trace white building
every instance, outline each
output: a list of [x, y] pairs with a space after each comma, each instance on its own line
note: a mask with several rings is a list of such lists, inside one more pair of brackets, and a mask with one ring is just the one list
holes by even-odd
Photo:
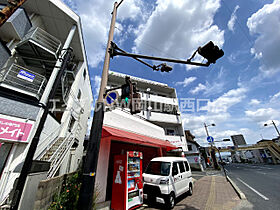
[[[72, 47], [74, 58], [67, 68], [61, 80], [61, 84], [56, 92], [53, 109], [49, 111], [34, 158], [34, 160], [41, 160], [50, 162], [50, 168], [46, 176], [51, 177], [74, 171], [76, 170], [83, 155], [83, 143], [87, 128], [87, 121], [90, 116], [91, 104], [93, 100], [83, 39], [81, 25], [79, 16], [59, 0], [27, 0], [9, 19], [0, 29], [0, 138], [0, 204], [4, 203], [7, 199], [15, 181], [19, 174], [31, 141], [36, 131], [44, 109], [41, 104], [45, 104], [49, 92], [53, 87], [50, 78], [55, 78], [66, 49]], [[7, 5], [7, 0], [0, 0], [0, 4]]]
[[[129, 76], [132, 82], [137, 82], [137, 88], [141, 95], [141, 99], [142, 109], [141, 113], [137, 114], [138, 116], [142, 117], [150, 122], [163, 128], [165, 132], [165, 139], [183, 151], [187, 151], [187, 145], [183, 128], [182, 123], [178, 99], [174, 88], [170, 87], [166, 84], [144, 79], [131, 76], [111, 71], [110, 70], [108, 81], [108, 88], [112, 88], [120, 86], [125, 84], [125, 77]], [[119, 95], [121, 92], [119, 89]]]

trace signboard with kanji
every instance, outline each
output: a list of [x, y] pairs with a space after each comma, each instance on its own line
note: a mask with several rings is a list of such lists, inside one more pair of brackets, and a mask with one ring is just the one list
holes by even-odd
[[34, 123], [28, 120], [13, 118], [11, 120], [11, 117], [6, 117], [2, 115], [0, 115], [0, 141], [17, 142], [28, 143], [28, 138], [30, 134], [33, 124]]

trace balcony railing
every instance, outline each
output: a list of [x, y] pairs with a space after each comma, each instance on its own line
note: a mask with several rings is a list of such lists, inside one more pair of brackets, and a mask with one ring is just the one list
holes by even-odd
[[12, 64], [9, 68], [5, 68], [1, 70], [0, 75], [0, 86], [8, 88], [25, 94], [33, 96], [39, 99], [43, 93], [47, 83], [47, 79], [43, 76], [37, 73], [30, 71], [30, 70], [15, 64]]
[[61, 46], [61, 42], [58, 39], [42, 29], [38, 27], [36, 29], [31, 31], [25, 35], [24, 39], [16, 46], [17, 51], [23, 56], [27, 56], [23, 59], [27, 59], [26, 57], [36, 58], [48, 60], [56, 60], [59, 51]]

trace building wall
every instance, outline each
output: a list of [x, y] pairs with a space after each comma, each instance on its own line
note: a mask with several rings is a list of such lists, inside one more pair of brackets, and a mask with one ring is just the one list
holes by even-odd
[[[75, 74], [74, 82], [71, 87], [71, 93], [62, 112], [61, 123], [49, 114], [46, 120], [34, 158], [39, 160], [42, 156], [42, 154], [48, 152], [53, 143], [60, 137], [66, 137], [70, 132], [77, 143], [76, 147], [70, 149], [65, 156], [60, 169], [60, 173], [70, 172], [76, 170], [82, 158], [83, 152], [83, 143], [85, 135], [87, 131], [87, 123], [90, 116], [91, 108], [91, 104], [93, 99], [90, 82], [81, 29], [81, 25], [79, 17], [62, 2], [58, 0], [42, 0], [39, 5], [36, 0], [31, 0], [23, 5], [29, 17], [32, 24], [31, 31], [38, 27], [49, 33], [50, 29], [54, 30], [52, 34], [56, 34], [58, 38], [63, 44], [73, 23], [78, 26], [70, 46], [73, 47], [76, 61], [78, 60], [78, 65]], [[39, 99], [31, 98], [27, 93], [20, 91], [16, 92], [8, 91], [3, 95], [1, 92], [0, 101], [0, 114], [2, 114], [24, 120], [33, 121], [33, 127], [30, 133], [29, 140], [32, 139], [38, 127], [43, 110], [38, 104]], [[9, 156], [8, 156], [6, 164], [0, 180], [0, 203], [7, 197], [13, 186], [14, 181], [19, 175], [23, 160], [24, 160], [30, 144], [14, 143]], [[16, 63], [28, 67], [27, 63], [20, 57], [14, 58], [16, 52], [14, 48], [21, 40], [11, 36], [9, 37], [4, 37], [8, 48], [12, 51], [12, 56], [4, 66], [8, 68], [12, 63]], [[53, 21], [57, 21], [55, 25], [64, 24], [61, 28], [51, 25], [52, 17], [46, 18], [45, 15], [51, 7], [53, 10], [56, 6], [56, 12], [64, 17], [60, 19], [54, 18]], [[36, 67], [32, 66], [32, 71], [36, 71], [39, 74], [46, 74], [45, 69], [41, 67]], [[75, 117], [74, 130], [69, 131], [70, 121], [71, 116]], [[37, 14], [34, 14], [31, 8], [37, 8]], [[48, 7], [38, 9], [37, 7], [41, 7], [47, 3]], [[77, 97], [80, 89], [81, 97]], [[14, 100], [20, 96], [21, 100]], [[3, 33], [0, 33], [0, 38], [2, 38]], [[2, 68], [0, 73], [4, 72]]]
[[[137, 115], [145, 119], [154, 124], [163, 128], [165, 132], [165, 139], [169, 141], [176, 146], [182, 148], [183, 151], [187, 151], [187, 146], [183, 129], [182, 122], [179, 110], [179, 106], [177, 97], [175, 89], [170, 87], [166, 84], [144, 79], [131, 76], [130, 77], [132, 81], [137, 83], [137, 87], [141, 95], [142, 111]], [[108, 84], [108, 88], [117, 87], [125, 83], [125, 75], [120, 73], [110, 71], [109, 75]], [[119, 95], [121, 95], [121, 89], [118, 90]], [[174, 133], [169, 132], [167, 131], [174, 130]]]

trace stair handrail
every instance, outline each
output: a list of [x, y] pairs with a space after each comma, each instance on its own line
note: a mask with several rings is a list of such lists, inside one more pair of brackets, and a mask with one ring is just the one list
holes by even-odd
[[78, 122], [75, 126], [75, 127], [72, 132], [70, 132], [68, 136], [65, 139], [59, 146], [57, 149], [50, 158], [49, 161], [51, 162], [51, 166], [49, 171], [48, 174], [48, 178], [52, 177], [55, 174], [63, 159], [63, 158], [68, 150], [72, 145], [72, 143], [74, 140], [76, 136], [77, 135], [75, 135], [78, 129], [79, 124]]
[[65, 122], [61, 124], [55, 129], [55, 131], [46, 136], [42, 141], [43, 142], [47, 142], [55, 133], [56, 135], [56, 137], [48, 144], [46, 148], [42, 147], [44, 148], [35, 159], [40, 159], [48, 152], [51, 147], [55, 144], [59, 137], [59, 134], [65, 123]]

